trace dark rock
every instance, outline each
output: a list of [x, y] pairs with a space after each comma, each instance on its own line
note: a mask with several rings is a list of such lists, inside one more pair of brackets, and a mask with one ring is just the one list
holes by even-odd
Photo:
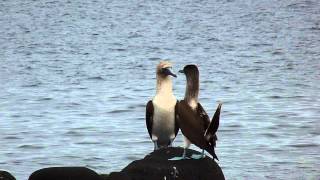
[[16, 180], [14, 176], [9, 173], [10, 172], [0, 170], [0, 180]]
[[103, 180], [108, 180], [109, 176], [109, 174], [100, 174], [100, 178]]
[[111, 174], [109, 175], [107, 180], [131, 180], [131, 179], [128, 174], [121, 172], [111, 172], [113, 173], [109, 173]]
[[83, 167], [49, 167], [51, 168], [46, 168], [38, 170], [34, 172], [30, 175], [29, 180], [101, 180], [100, 176], [97, 173], [90, 169]]
[[[148, 155], [143, 159], [134, 161], [126, 167], [121, 171], [122, 175], [128, 175], [130, 180], [225, 180], [222, 170], [214, 160], [208, 157], [201, 159], [190, 159], [174, 161], [168, 160], [168, 159], [179, 156], [182, 156], [183, 150], [182, 148], [168, 148], [166, 149], [162, 149], [155, 151]], [[191, 156], [191, 154], [200, 154], [199, 152], [192, 150], [187, 150], [187, 156]], [[108, 180], [116, 180], [109, 176]]]

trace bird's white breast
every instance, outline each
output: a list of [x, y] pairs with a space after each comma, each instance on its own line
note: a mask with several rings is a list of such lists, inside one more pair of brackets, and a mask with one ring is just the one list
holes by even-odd
[[154, 97], [153, 102], [154, 109], [153, 124], [153, 133], [151, 133], [155, 135], [159, 138], [162, 137], [167, 138], [173, 135], [174, 135], [175, 115], [175, 111], [176, 99], [173, 95], [171, 96], [163, 95], [159, 94]]

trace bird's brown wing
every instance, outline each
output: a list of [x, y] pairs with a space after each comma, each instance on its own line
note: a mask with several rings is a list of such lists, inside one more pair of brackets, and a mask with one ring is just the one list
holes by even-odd
[[178, 118], [180, 128], [184, 136], [186, 136], [191, 143], [196, 145], [197, 146], [202, 149], [204, 149], [211, 154], [213, 158], [218, 159], [216, 155], [214, 150], [214, 146], [210, 146], [210, 144], [208, 140], [204, 135], [204, 130], [205, 132], [206, 128], [204, 128], [204, 121], [198, 113], [198, 112], [193, 111], [191, 107], [183, 100], [178, 103], [178, 108], [179, 120]]
[[175, 132], [175, 136], [177, 136], [179, 129], [179, 121], [178, 123], [179, 119], [178, 121], [179, 117], [178, 110], [179, 101], [177, 100], [175, 107], [175, 128], [174, 126]]
[[147, 103], [146, 108], [146, 124], [147, 128], [150, 138], [152, 138], [152, 131], [153, 119], [154, 109], [152, 101], [151, 100]]
[[206, 145], [207, 143], [205, 142], [204, 133], [205, 129], [203, 128], [204, 126], [202, 122], [201, 124], [202, 121], [195, 111], [192, 110], [192, 109], [185, 100], [181, 100], [178, 104], [178, 113], [179, 117], [178, 122], [179, 122], [179, 126], [184, 136], [187, 137], [190, 142], [203, 149]]
[[208, 128], [210, 123], [210, 119], [206, 112], [200, 103], [198, 103], [197, 110], [197, 112], [200, 117], [200, 120], [203, 122], [201, 122], [203, 125], [204, 132], [202, 133], [204, 134], [206, 129]]

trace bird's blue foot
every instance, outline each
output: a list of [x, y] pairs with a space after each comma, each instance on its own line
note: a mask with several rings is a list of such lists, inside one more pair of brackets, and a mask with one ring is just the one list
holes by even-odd
[[176, 161], [189, 159], [191, 158], [180, 156], [176, 157], [174, 157], [167, 160], [173, 161]]
[[191, 159], [201, 159], [205, 157], [203, 154], [192, 154]]

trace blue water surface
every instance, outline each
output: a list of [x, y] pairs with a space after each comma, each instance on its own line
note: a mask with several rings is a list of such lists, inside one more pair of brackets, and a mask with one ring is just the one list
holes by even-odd
[[[27, 179], [32, 172], [41, 168], [53, 166], [86, 166], [100, 173], [107, 173], [120, 170], [132, 161], [142, 158], [154, 149], [145, 126], [145, 103], [155, 95], [155, 67], [161, 59], [170, 59], [174, 64], [173, 71], [177, 72], [186, 64], [192, 63], [197, 64], [200, 70], [200, 101], [211, 117], [219, 101], [223, 101], [223, 107], [216, 151], [219, 158], [219, 163], [227, 179], [307, 179], [318, 180], [320, 175], [320, 3], [316, 0], [262, 0], [258, 1], [242, 0], [178, 0], [174, 1], [136, 0], [90, 0], [86, 1], [78, 0], [2, 0], [0, 4], [0, 168], [9, 171], [18, 179]], [[174, 93], [179, 100], [184, 97], [185, 77], [180, 75], [174, 81]], [[182, 146], [182, 138], [180, 133], [175, 142], [175, 146]]]

